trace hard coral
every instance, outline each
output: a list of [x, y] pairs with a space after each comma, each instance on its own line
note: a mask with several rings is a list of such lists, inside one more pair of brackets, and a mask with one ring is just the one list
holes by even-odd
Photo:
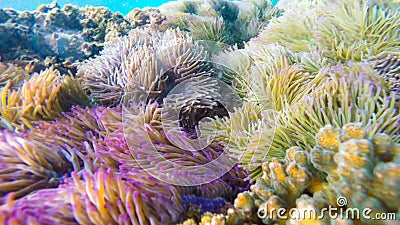
[[[347, 198], [348, 202], [346, 206], [361, 209], [369, 206], [375, 213], [380, 212], [397, 212], [399, 204], [393, 200], [399, 198], [400, 191], [395, 184], [399, 182], [398, 176], [395, 176], [400, 167], [399, 163], [397, 159], [400, 151], [399, 145], [393, 142], [392, 138], [386, 134], [377, 134], [370, 136], [366, 130], [359, 124], [348, 124], [340, 130], [336, 130], [334, 135], [326, 133], [332, 131], [332, 127], [327, 127], [321, 130], [319, 134], [321, 142], [326, 139], [322, 138], [330, 135], [330, 139], [340, 140], [334, 144], [330, 141], [325, 143], [311, 151], [311, 159], [314, 165], [328, 174], [328, 181], [329, 185], [335, 192], [337, 196], [343, 196]], [[362, 219], [364, 223], [370, 224], [372, 221], [365, 221]], [[331, 147], [325, 148], [329, 142]]]
[[0, 40], [3, 44], [0, 49], [3, 60], [10, 62], [21, 60], [32, 61], [37, 61], [41, 68], [53, 66], [66, 74], [69, 69], [74, 73], [76, 69], [75, 61], [86, 59], [95, 55], [102, 49], [104, 42], [125, 34], [133, 28], [128, 21], [124, 19], [122, 15], [118, 13], [113, 13], [103, 7], [90, 7], [80, 8], [70, 5], [66, 5], [62, 8], [56, 3], [43, 5], [33, 12], [18, 12], [10, 10], [1, 10], [5, 14], [0, 24], [0, 31], [1, 35]]
[[149, 26], [153, 28], [157, 28], [165, 19], [165, 16], [161, 14], [159, 10], [154, 8], [150, 8], [142, 9], [136, 8], [130, 12], [123, 18], [130, 22], [132, 26], [137, 27], [144, 27]]
[[[350, 217], [345, 219], [341, 216], [329, 218], [325, 210], [325, 217], [306, 217], [299, 215], [295, 218], [290, 218], [295, 214], [278, 215], [276, 210], [272, 212], [273, 208], [285, 208], [287, 213], [292, 208], [297, 208], [300, 212], [309, 209], [314, 209], [317, 213], [328, 206], [348, 208], [357, 208], [361, 210], [367, 207], [371, 208], [374, 213], [383, 212], [397, 213], [400, 204], [394, 200], [399, 198], [399, 191], [395, 184], [399, 182], [396, 173], [399, 167], [398, 157], [400, 150], [399, 145], [395, 143], [389, 135], [380, 133], [369, 135], [367, 129], [359, 123], [348, 123], [341, 129], [326, 125], [316, 136], [317, 146], [310, 153], [297, 147], [293, 147], [287, 150], [285, 160], [274, 159], [263, 164], [263, 176], [257, 180], [250, 190], [239, 194], [235, 202], [234, 211], [242, 220], [248, 223], [260, 219], [258, 216], [265, 215], [264, 224], [285, 224], [287, 219], [289, 224], [307, 224], [334, 223], [352, 224], [357, 223], [374, 224], [378, 221], [369, 221], [364, 218]], [[348, 203], [339, 205], [337, 198], [347, 198]]]

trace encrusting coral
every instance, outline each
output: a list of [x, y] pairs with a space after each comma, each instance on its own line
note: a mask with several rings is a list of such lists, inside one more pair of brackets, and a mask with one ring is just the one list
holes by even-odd
[[153, 28], [157, 28], [165, 19], [165, 16], [161, 14], [159, 10], [154, 8], [149, 8], [143, 9], [135, 8], [135, 9], [129, 12], [124, 18], [126, 20], [130, 22], [132, 27], [144, 27], [149, 26]]
[[[377, 220], [371, 220], [355, 216], [346, 216], [329, 217], [326, 211], [320, 210], [329, 206], [343, 208], [343, 213], [348, 209], [357, 209], [361, 211], [367, 207], [372, 210], [371, 219], [378, 213], [398, 213], [399, 203], [392, 200], [399, 198], [400, 189], [395, 185], [400, 181], [397, 175], [400, 165], [398, 159], [400, 152], [400, 146], [394, 142], [388, 134], [378, 133], [370, 136], [365, 128], [359, 123], [348, 123], [341, 129], [328, 125], [321, 129], [316, 136], [317, 146], [310, 152], [305, 151], [298, 147], [292, 147], [287, 150], [285, 160], [279, 160], [275, 158], [263, 164], [263, 176], [257, 179], [255, 184], [251, 186], [250, 191], [241, 192], [234, 201], [234, 208], [228, 210], [228, 214], [210, 216], [214, 219], [219, 218], [219, 224], [271, 224], [328, 224], [333, 222], [344, 224], [378, 224]], [[315, 209], [316, 217], [309, 217], [305, 214], [292, 214], [288, 212], [293, 208], [297, 208], [300, 212], [306, 209]], [[278, 215], [278, 208], [286, 209], [285, 214]], [[347, 198], [346, 203], [338, 202], [338, 198]], [[379, 224], [385, 224], [391, 220], [382, 220]], [[206, 213], [202, 219], [211, 218]], [[320, 216], [321, 211], [325, 216]], [[186, 224], [192, 224], [188, 220]]]
[[76, 61], [86, 59], [95, 55], [102, 49], [104, 42], [126, 34], [129, 30], [135, 28], [118, 13], [113, 13], [105, 7], [95, 7], [89, 6], [81, 8], [68, 4], [62, 7], [54, 1], [53, 3], [40, 6], [37, 10], [30, 12], [28, 11], [18, 12], [11, 9], [0, 9], [3, 16], [0, 22], [1, 31], [1, 35], [0, 39], [3, 44], [0, 48], [0, 54], [5, 62], [19, 62], [34, 63], [33, 68], [35, 73], [47, 67], [53, 66], [65, 74], [70, 69], [74, 74], [76, 71]]

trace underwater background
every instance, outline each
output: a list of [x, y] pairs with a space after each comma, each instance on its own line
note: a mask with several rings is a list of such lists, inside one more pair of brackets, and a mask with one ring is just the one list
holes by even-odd
[[[75, 0], [65, 1], [67, 0], [60, 0], [56, 2], [62, 6], [66, 4], [71, 4], [83, 7], [87, 5], [96, 6], [103, 6], [109, 8], [113, 12], [119, 12], [124, 15], [125, 15], [130, 11], [135, 8], [153, 7], [157, 7], [164, 3], [169, 2], [165, 0], [160, 1], [146, 0], [125, 0], [121, 1], [115, 0], [95, 0], [91, 1]], [[0, 6], [3, 8], [11, 8], [22, 11], [25, 10], [34, 10], [43, 4], [49, 4], [53, 2], [52, 0], [45, 1], [41, 0], [30, 0], [32, 1], [16, 0], [10, 1], [4, 0], [0, 0]]]
[[400, 0], [247, 0], [239, 1], [213, 0], [145, 1], [0, 1], [0, 224], [52, 224], [227, 225], [273, 224], [302, 225], [316, 224], [373, 225], [398, 225], [400, 221]]
[[[88, 1], [80, 0], [60, 0], [56, 2], [61, 6], [66, 4], [70, 4], [82, 7], [85, 7], [86, 5], [97, 6], [102, 6], [107, 7], [110, 11], [114, 12], [118, 12], [125, 15], [130, 11], [135, 8], [157, 7], [165, 3], [169, 1], [167, 0], [125, 0], [121, 1], [117, 0], [92, 0]], [[34, 10], [43, 4], [49, 4], [53, 2], [53, 0], [32, 0], [28, 1], [22, 0], [15, 0], [11, 1], [7, 0], [0, 0], [0, 7], [5, 8], [12, 8], [20, 11], [27, 10], [31, 11]], [[279, 0], [275, 0], [271, 2], [274, 4]]]

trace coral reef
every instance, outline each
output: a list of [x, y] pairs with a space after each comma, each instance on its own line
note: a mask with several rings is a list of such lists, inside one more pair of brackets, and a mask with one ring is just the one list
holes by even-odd
[[[398, 213], [399, 204], [392, 199], [398, 199], [400, 191], [396, 185], [399, 181], [398, 173], [399, 165], [398, 159], [400, 146], [394, 142], [388, 134], [378, 133], [370, 136], [365, 128], [359, 123], [348, 123], [341, 129], [328, 125], [321, 129], [316, 136], [317, 145], [311, 152], [305, 151], [298, 147], [292, 147], [288, 149], [284, 161], [273, 158], [271, 162], [265, 162], [262, 167], [263, 174], [249, 190], [239, 194], [235, 200], [234, 207], [227, 212], [231, 212], [223, 216], [213, 215], [204, 215], [201, 220], [211, 218], [215, 219], [220, 218], [220, 224], [249, 224], [258, 223], [269, 224], [325, 224], [335, 223], [346, 224], [385, 224], [391, 220], [383, 221], [369, 220], [365, 217], [349, 216], [330, 217], [321, 209], [330, 206], [348, 209], [355, 209], [362, 210], [367, 207], [372, 210], [371, 219], [378, 213]], [[290, 218], [297, 215], [288, 213], [292, 207], [300, 210], [313, 209], [318, 213], [325, 213], [325, 217], [301, 217]], [[279, 207], [286, 209], [285, 214], [278, 214]], [[346, 198], [346, 204], [338, 202], [338, 198]]]
[[158, 9], [152, 8], [147, 8], [143, 9], [135, 8], [135, 9], [129, 12], [124, 18], [126, 20], [130, 22], [131, 26], [136, 27], [144, 27], [149, 26], [155, 29], [165, 20], [165, 16], [161, 14], [161, 13]]
[[[221, 224], [228, 225], [263, 224], [397, 224], [398, 220], [369, 220], [365, 217], [343, 216], [344, 212], [370, 208], [372, 218], [381, 213], [399, 216], [400, 175], [399, 8], [397, 1], [387, 0], [317, 0], [281, 1], [275, 6], [267, 0], [228, 1], [224, 0], [181, 0], [167, 3], [158, 8], [133, 9], [126, 17], [102, 7], [79, 8], [68, 4], [62, 8], [55, 3], [44, 5], [33, 12], [18, 12], [11, 9], [0, 9], [0, 53], [2, 62], [0, 68], [0, 224]], [[289, 210], [322, 212], [324, 217], [310, 217], [292, 214]], [[341, 216], [335, 218], [322, 209], [337, 207]], [[282, 214], [280, 208], [287, 210]]]
[[34, 62], [35, 73], [47, 67], [53, 66], [65, 74], [70, 69], [74, 74], [76, 71], [76, 61], [86, 59], [95, 55], [102, 49], [104, 42], [125, 34], [134, 27], [120, 14], [110, 12], [107, 8], [101, 7], [90, 7], [80, 8], [70, 5], [66, 5], [62, 8], [55, 2], [47, 5], [43, 5], [33, 12], [18, 12], [11, 9], [0, 9], [2, 16], [0, 24], [1, 42], [0, 53], [3, 61], [9, 62], [26, 61], [26, 63]]

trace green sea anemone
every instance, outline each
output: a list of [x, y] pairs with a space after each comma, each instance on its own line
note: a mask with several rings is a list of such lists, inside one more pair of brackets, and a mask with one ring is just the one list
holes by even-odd
[[305, 149], [312, 149], [315, 145], [315, 141], [314, 136], [324, 125], [331, 124], [338, 127], [351, 122], [359, 122], [365, 125], [369, 135], [377, 133], [386, 133], [393, 136], [394, 140], [398, 141], [399, 124], [400, 120], [398, 106], [395, 105], [396, 99], [394, 92], [388, 92], [386, 88], [379, 83], [370, 81], [370, 79], [376, 79], [376, 74], [369, 71], [364, 71], [356, 66], [348, 68], [338, 65], [326, 71], [329, 75], [324, 82], [311, 93], [305, 96], [292, 107], [287, 110], [289, 132], [297, 144]]
[[265, 31], [262, 32], [257, 39], [266, 44], [277, 43], [296, 52], [308, 52], [314, 48], [322, 52], [324, 56], [336, 61], [336, 62], [361, 61], [378, 55], [384, 52], [398, 53], [399, 25], [400, 15], [397, 8], [384, 3], [389, 1], [372, 2], [368, 1], [347, 1], [343, 0], [339, 2], [327, 1], [298, 1], [284, 7], [284, 12], [282, 16], [271, 21]]
[[354, 61], [360, 61], [378, 55], [383, 52], [387, 53], [391, 52], [398, 53], [400, 45], [398, 41], [400, 37], [398, 30], [400, 29], [400, 14], [398, 8], [391, 8], [382, 6], [379, 4], [372, 5], [367, 1], [348, 1], [342, 0], [338, 2], [329, 2], [320, 6], [316, 12], [318, 16], [316, 30], [313, 36], [317, 42], [319, 47], [324, 55], [339, 62]]
[[226, 38], [225, 29], [225, 23], [222, 17], [212, 17], [208, 16], [210, 17], [204, 17], [194, 18], [190, 23], [189, 21], [188, 29], [193, 37], [197, 38], [199, 40], [207, 40], [211, 41], [224, 42]]

